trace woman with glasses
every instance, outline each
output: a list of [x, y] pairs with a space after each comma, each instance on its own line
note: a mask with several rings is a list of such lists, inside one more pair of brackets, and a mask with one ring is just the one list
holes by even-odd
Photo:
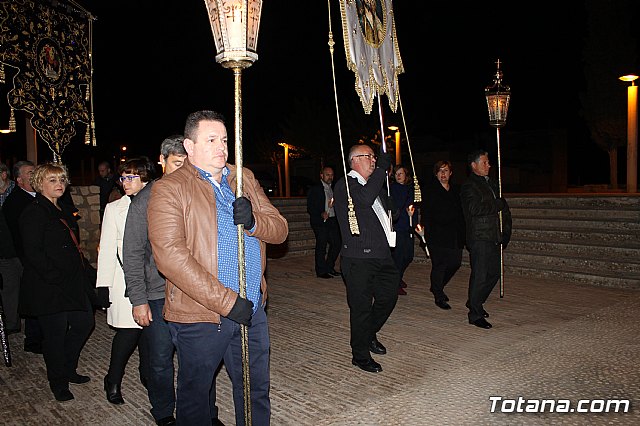
[[32, 203], [25, 208], [19, 219], [20, 234], [22, 239], [24, 255], [24, 269], [20, 291], [20, 311], [22, 315], [35, 317], [43, 333], [42, 350], [50, 388], [56, 400], [67, 401], [74, 398], [68, 383], [81, 384], [89, 382], [90, 378], [76, 372], [81, 351], [94, 327], [94, 313], [88, 296], [83, 259], [78, 243], [78, 227], [71, 211], [64, 203], [59, 202], [69, 183], [67, 170], [63, 165], [47, 163], [36, 166], [29, 182], [36, 193]]
[[[142, 329], [134, 320], [132, 313], [132, 305], [126, 294], [126, 288], [122, 263], [123, 252], [122, 247], [126, 219], [131, 199], [155, 177], [155, 167], [147, 157], [129, 159], [121, 165], [119, 178], [126, 196], [107, 204], [102, 223], [101, 234], [98, 257], [97, 288], [105, 287], [109, 289], [109, 298], [111, 305], [107, 310], [107, 323], [116, 330], [112, 342], [110, 362], [108, 372], [104, 379], [104, 387], [108, 401], [114, 404], [124, 404], [121, 392], [121, 385], [127, 362], [138, 344]], [[141, 379], [144, 385], [146, 379], [144, 346], [139, 346], [140, 364], [139, 370]]]

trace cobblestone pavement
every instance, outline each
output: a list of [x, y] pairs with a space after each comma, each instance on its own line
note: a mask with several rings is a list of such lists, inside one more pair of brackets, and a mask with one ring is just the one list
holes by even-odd
[[[350, 364], [348, 312], [342, 280], [314, 278], [312, 257], [268, 259], [270, 329], [272, 341], [271, 372], [272, 425], [632, 425], [639, 424], [640, 370], [636, 359], [640, 351], [640, 323], [636, 317], [640, 307], [639, 291], [597, 287], [526, 277], [505, 277], [505, 296], [500, 299], [497, 287], [485, 307], [495, 328], [488, 331], [468, 325], [464, 306], [469, 270], [463, 266], [447, 288], [453, 309], [445, 312], [436, 307], [428, 290], [429, 263], [412, 263], [405, 276], [408, 295], [400, 297], [394, 313], [378, 336], [389, 354], [373, 357], [383, 365], [383, 373], [365, 373]], [[63, 403], [55, 402], [48, 388], [42, 356], [22, 352], [22, 333], [10, 336], [13, 359], [13, 367], [0, 366], [0, 425], [153, 425], [146, 392], [137, 379], [137, 353], [131, 357], [123, 385], [124, 406], [113, 406], [106, 401], [101, 385], [108, 363], [112, 332], [105, 324], [105, 313], [96, 313], [97, 326], [83, 352], [78, 371], [93, 378], [87, 385], [70, 385], [76, 399]], [[565, 413], [499, 412], [518, 407], [519, 396], [526, 400], [541, 399], [569, 400], [575, 409], [579, 400], [592, 400], [593, 409], [604, 411], [602, 399], [630, 399], [631, 407], [628, 413]], [[223, 368], [217, 379], [220, 419], [227, 425], [235, 425], [229, 379]], [[502, 397], [491, 414], [491, 396]], [[520, 404], [522, 408], [535, 406], [531, 401]]]

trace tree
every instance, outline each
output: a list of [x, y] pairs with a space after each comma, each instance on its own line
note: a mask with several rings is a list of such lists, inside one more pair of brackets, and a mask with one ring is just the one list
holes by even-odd
[[583, 51], [583, 57], [585, 64], [586, 91], [581, 94], [582, 108], [591, 137], [602, 149], [608, 152], [610, 167], [610, 183], [613, 189], [618, 188], [617, 171], [618, 148], [626, 145], [626, 106], [623, 87], [617, 77], [630, 72], [637, 63], [636, 40], [632, 37], [631, 22], [634, 0], [586, 0], [588, 20], [587, 35]]

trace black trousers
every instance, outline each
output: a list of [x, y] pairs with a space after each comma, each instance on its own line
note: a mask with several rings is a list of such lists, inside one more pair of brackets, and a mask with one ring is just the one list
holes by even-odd
[[392, 250], [392, 256], [396, 266], [400, 274], [400, 279], [402, 279], [407, 268], [413, 260], [414, 256], [414, 242], [411, 231], [396, 231], [396, 246]]
[[351, 258], [342, 256], [341, 261], [341, 269], [346, 286], [347, 300], [350, 310], [351, 345], [353, 358], [360, 360], [366, 360], [370, 358], [369, 345], [371, 341], [386, 322], [393, 310], [397, 302], [400, 277], [399, 273], [391, 256], [384, 259], [373, 259]]
[[136, 328], [115, 328], [116, 332], [112, 341], [110, 362], [108, 372], [108, 380], [112, 383], [121, 383], [123, 378], [128, 361], [136, 347], [139, 347], [139, 358], [140, 362], [139, 367], [140, 377], [146, 379], [148, 375], [147, 371], [148, 367], [146, 354], [144, 350], [146, 345], [142, 344], [140, 337], [143, 330]]
[[316, 242], [315, 249], [315, 269], [316, 275], [326, 274], [335, 269], [335, 264], [340, 252], [341, 238], [338, 224], [336, 217], [330, 217], [327, 221], [313, 227]]
[[85, 311], [66, 311], [37, 317], [43, 337], [42, 344], [43, 354], [50, 386], [52, 390], [68, 389], [69, 377], [76, 372], [81, 351], [95, 326], [94, 313], [87, 298]]
[[462, 256], [462, 249], [433, 246], [428, 246], [432, 265], [430, 276], [431, 285], [430, 290], [433, 294], [436, 301], [441, 301], [445, 299], [444, 288], [455, 274], [461, 266]]
[[469, 246], [471, 271], [469, 285], [467, 307], [470, 309], [468, 315], [469, 321], [473, 321], [483, 318], [483, 306], [496, 284], [500, 278], [500, 245], [487, 241], [472, 241]]

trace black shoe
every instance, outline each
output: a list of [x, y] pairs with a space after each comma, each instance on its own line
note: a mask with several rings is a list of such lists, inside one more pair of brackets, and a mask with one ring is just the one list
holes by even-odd
[[407, 288], [408, 286], [406, 282], [402, 279], [401, 278], [400, 287], [403, 288]]
[[121, 384], [117, 383], [116, 384], [110, 383], [107, 376], [105, 376], [104, 381], [104, 389], [106, 393], [106, 397], [109, 402], [113, 404], [119, 405], [124, 404], [124, 401], [121, 394]]
[[450, 305], [443, 299], [441, 300], [436, 300], [435, 303], [438, 307], [444, 310], [448, 310], [452, 309]]
[[488, 312], [486, 310], [482, 309], [482, 314], [484, 318], [488, 318], [490, 316]]
[[481, 328], [488, 329], [492, 328], [492, 325], [487, 321], [483, 318], [481, 318], [474, 321], [471, 321], [470, 319], [469, 323], [476, 326], [477, 327]]
[[365, 371], [374, 373], [381, 372], [382, 368], [380, 364], [376, 362], [371, 358], [364, 360], [357, 360], [352, 358], [352, 364], [356, 366]]
[[212, 421], [212, 426], [226, 426], [217, 418], [213, 418]]
[[374, 338], [370, 343], [369, 348], [370, 352], [377, 354], [382, 355], [386, 354], [387, 352], [386, 348], [376, 339], [378, 338]]
[[323, 273], [325, 274], [317, 274], [318, 279], [319, 278], [328, 279], [330, 279], [334, 277], [328, 273]]
[[156, 424], [159, 426], [168, 426], [175, 425], [176, 423], [176, 419], [172, 416], [167, 416], [169, 417], [165, 417], [156, 421]]
[[26, 352], [30, 352], [36, 354], [42, 354], [42, 345], [40, 344], [27, 344], [25, 341], [24, 347], [24, 351]]
[[91, 380], [89, 376], [87, 376], [81, 375], [76, 372], [75, 372], [70, 376], [69, 377], [69, 382], [75, 384], [82, 384], [87, 383]]
[[329, 274], [334, 277], [341, 276], [341, 273], [334, 270], [330, 270], [332, 271], [329, 271]]
[[448, 296], [444, 293], [443, 294], [443, 299], [446, 303], [447, 302], [450, 300]]
[[54, 396], [57, 401], [67, 401], [72, 400], [74, 399], [74, 395], [72, 394], [68, 388], [66, 388], [62, 389], [52, 390]]

